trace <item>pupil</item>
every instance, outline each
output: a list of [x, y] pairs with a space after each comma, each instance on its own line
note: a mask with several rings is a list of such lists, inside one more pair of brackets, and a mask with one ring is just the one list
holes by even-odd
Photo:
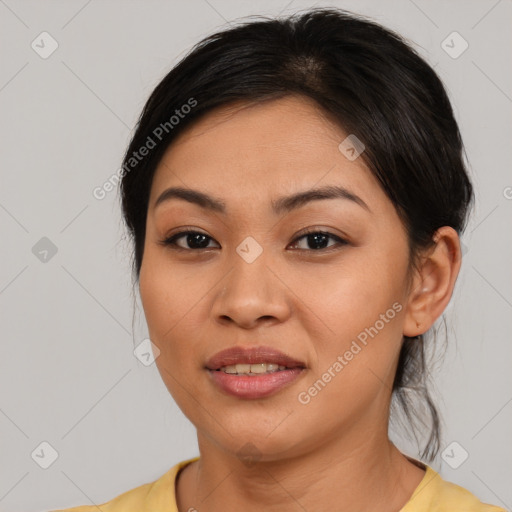
[[[324, 242], [327, 242], [328, 238], [328, 236], [324, 234], [320, 233], [314, 233], [316, 234], [312, 234], [308, 235], [308, 244], [310, 243], [309, 242], [313, 241], [314, 248], [320, 249], [325, 247], [326, 246]], [[320, 246], [322, 247], [318, 247], [318, 244], [322, 245]]]
[[[200, 233], [195, 233], [197, 234], [189, 234], [187, 238], [187, 243], [191, 246], [195, 247], [204, 248], [208, 246], [208, 243], [207, 236]], [[197, 242], [197, 245], [195, 245], [195, 242]], [[202, 242], [201, 240], [202, 237]]]

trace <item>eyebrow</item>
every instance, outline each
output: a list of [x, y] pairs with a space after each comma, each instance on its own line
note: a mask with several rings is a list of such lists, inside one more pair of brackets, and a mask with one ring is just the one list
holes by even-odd
[[[275, 214], [279, 214], [297, 209], [312, 201], [330, 199], [343, 199], [351, 201], [357, 204], [371, 213], [371, 211], [367, 204], [358, 196], [344, 187], [338, 186], [325, 186], [315, 189], [311, 189], [282, 197], [272, 201], [272, 209]], [[187, 188], [177, 187], [172, 187], [163, 191], [155, 202], [154, 206], [155, 210], [159, 205], [172, 199], [181, 199], [209, 210], [225, 214], [226, 212], [226, 204], [220, 199], [200, 191]]]

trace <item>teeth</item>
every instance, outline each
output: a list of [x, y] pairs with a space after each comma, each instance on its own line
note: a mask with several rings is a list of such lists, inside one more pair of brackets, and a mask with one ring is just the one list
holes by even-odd
[[255, 375], [267, 373], [272, 373], [280, 370], [284, 370], [287, 368], [285, 366], [279, 365], [272, 363], [260, 363], [256, 364], [238, 364], [225, 366], [219, 369], [225, 373], [232, 374], [238, 374]]
[[[245, 367], [245, 366], [249, 366], [249, 371], [252, 373], [259, 374], [264, 373], [268, 371], [267, 366], [267, 364], [263, 363], [259, 363], [261, 364], [242, 365]], [[245, 373], [247, 372], [242, 372]]]

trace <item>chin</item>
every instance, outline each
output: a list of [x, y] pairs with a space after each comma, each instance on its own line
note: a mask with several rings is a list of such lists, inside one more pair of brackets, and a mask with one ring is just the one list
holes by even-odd
[[[301, 446], [309, 444], [304, 438], [304, 430], [297, 425], [292, 429], [272, 426], [267, 422], [254, 422], [249, 425], [246, 419], [243, 424], [233, 421], [224, 421], [221, 427], [216, 425], [214, 433], [210, 422], [204, 430], [198, 425], [198, 431], [207, 432], [206, 438], [200, 439], [200, 445], [205, 441], [212, 442], [224, 452], [243, 461], [248, 460], [253, 462], [275, 461], [299, 455]], [[261, 420], [261, 410], [259, 414]]]

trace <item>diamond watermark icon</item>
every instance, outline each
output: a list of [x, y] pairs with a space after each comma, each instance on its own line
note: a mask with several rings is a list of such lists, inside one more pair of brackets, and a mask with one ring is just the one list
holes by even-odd
[[31, 46], [34, 51], [43, 59], [49, 58], [57, 49], [59, 45], [57, 41], [47, 32], [43, 31], [32, 41]]
[[48, 237], [42, 237], [32, 248], [32, 252], [41, 262], [46, 263], [57, 253], [58, 249]]
[[247, 263], [251, 263], [255, 261], [263, 251], [263, 249], [259, 243], [252, 237], [248, 236], [237, 246], [236, 251]]
[[356, 160], [365, 150], [365, 146], [361, 140], [354, 134], [351, 134], [343, 140], [338, 146], [339, 151], [349, 160], [352, 161]]
[[441, 48], [453, 59], [457, 59], [466, 51], [469, 46], [468, 42], [464, 39], [460, 33], [454, 31], [447, 36], [441, 43]]
[[250, 467], [252, 466], [261, 459], [262, 455], [261, 451], [251, 442], [247, 442], [237, 453], [239, 457], [246, 466]]
[[145, 366], [149, 366], [154, 363], [160, 354], [160, 349], [148, 338], [146, 338], [135, 348], [133, 352], [136, 358]]
[[469, 453], [458, 442], [454, 441], [445, 448], [441, 454], [442, 459], [453, 469], [459, 468], [469, 457]]
[[49, 468], [57, 459], [59, 455], [58, 453], [52, 445], [46, 441], [43, 441], [35, 448], [31, 454], [32, 459], [43, 469]]

